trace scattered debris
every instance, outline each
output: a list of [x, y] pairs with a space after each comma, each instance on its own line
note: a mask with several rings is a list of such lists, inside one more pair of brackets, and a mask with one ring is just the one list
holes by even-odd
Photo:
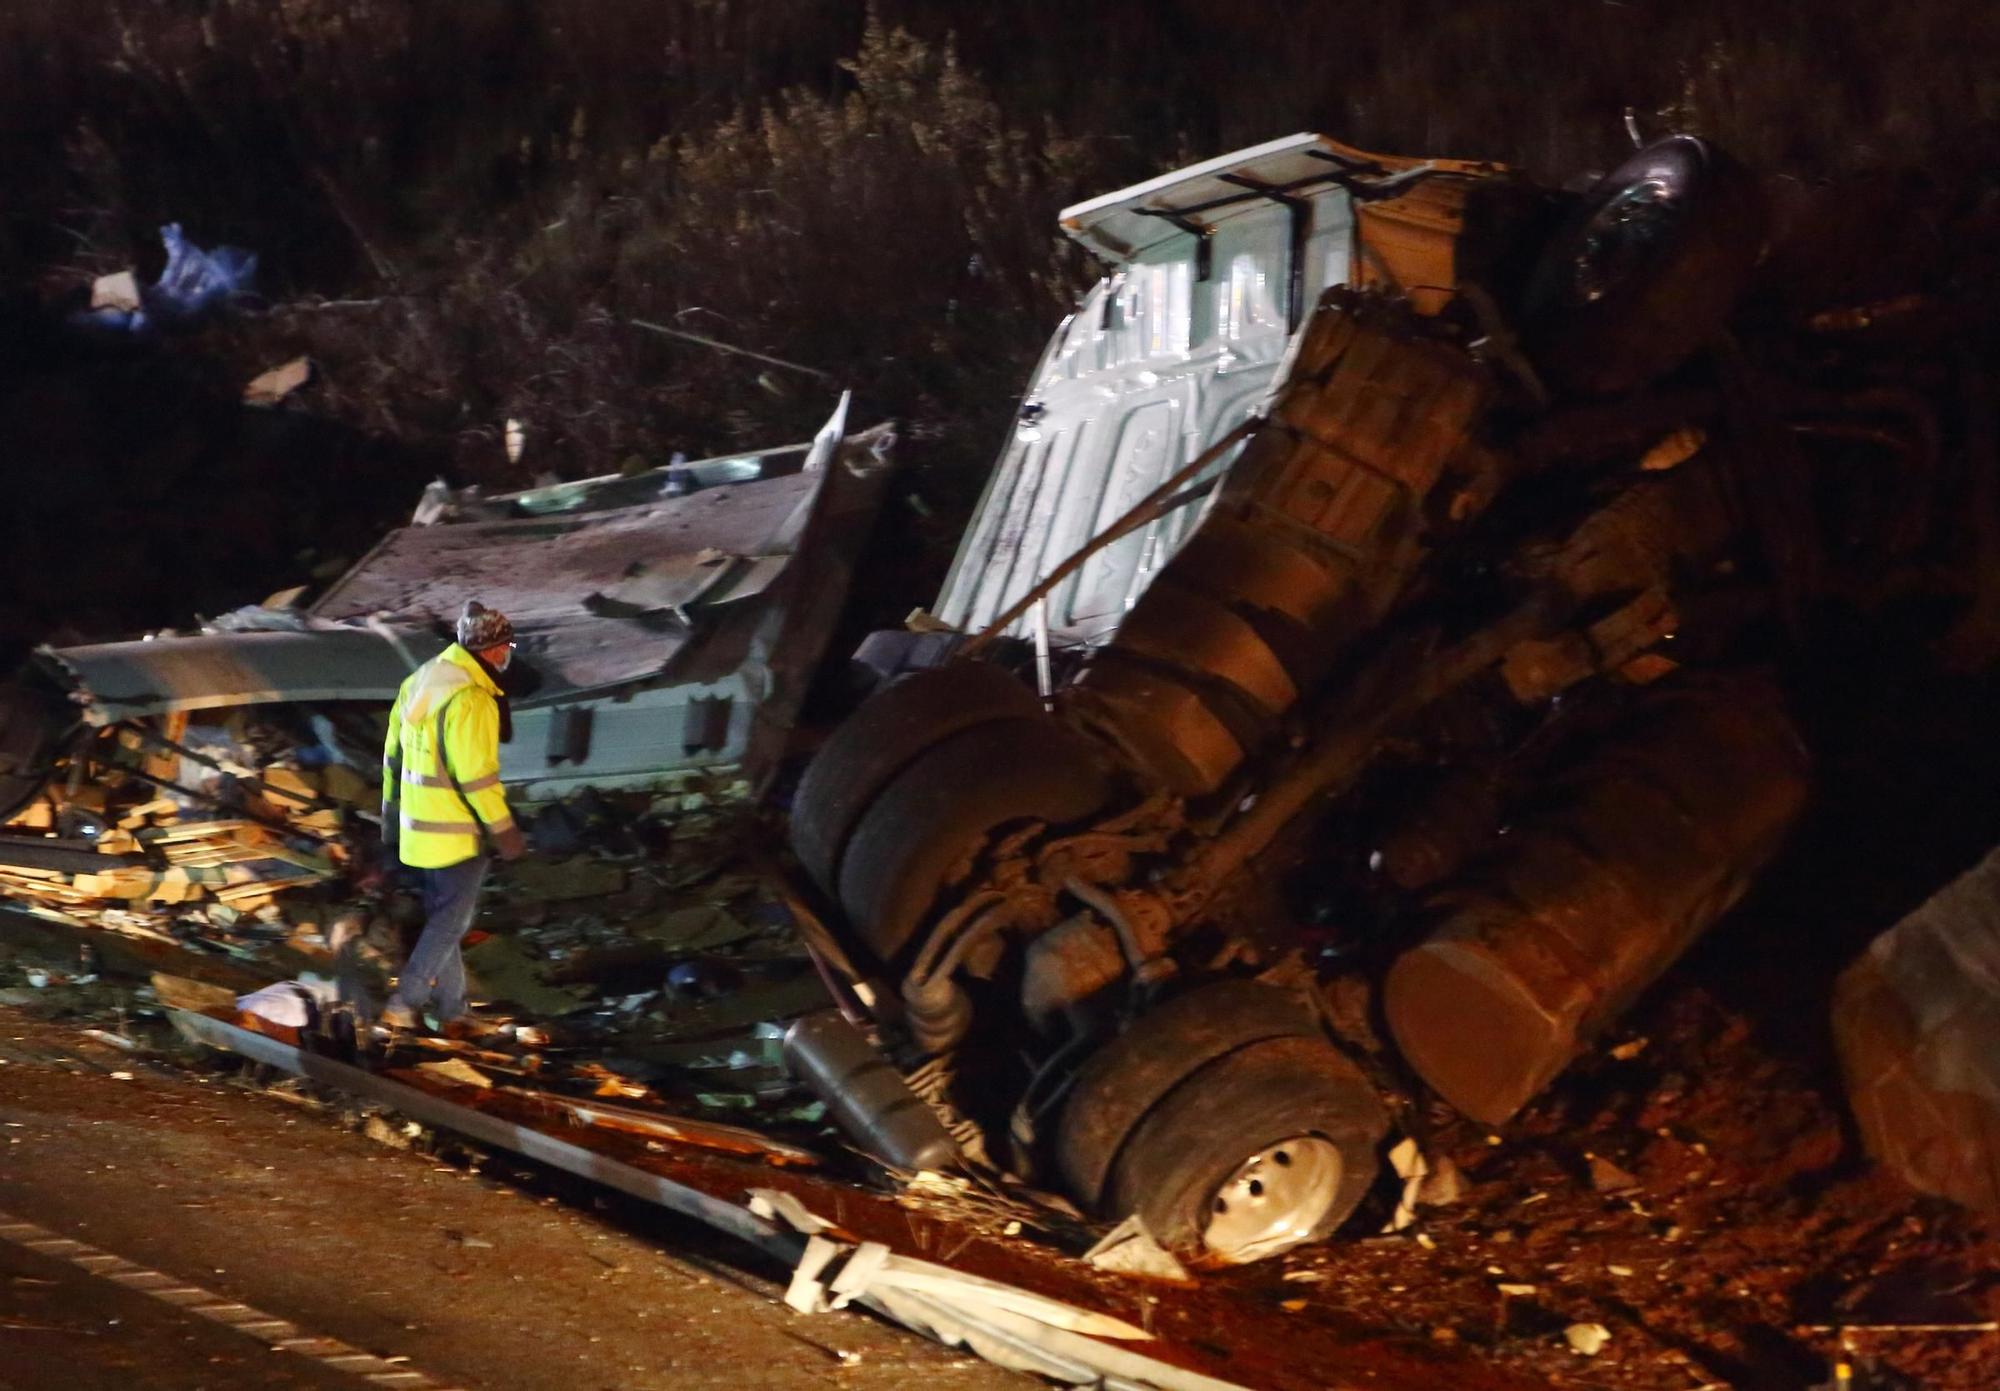
[[1449, 1155], [1439, 1154], [1432, 1162], [1431, 1171], [1422, 1177], [1416, 1196], [1416, 1204], [1421, 1207], [1441, 1207], [1453, 1205], [1463, 1200], [1467, 1187], [1463, 1173]]
[[1415, 1221], [1418, 1196], [1429, 1170], [1429, 1166], [1414, 1138], [1404, 1137], [1391, 1148], [1387, 1159], [1394, 1174], [1404, 1182], [1396, 1208], [1382, 1230], [1386, 1234], [1402, 1231]]
[[1404, 1182], [1397, 1206], [1382, 1230], [1385, 1234], [1403, 1231], [1416, 1220], [1418, 1208], [1426, 1206], [1448, 1206], [1462, 1200], [1465, 1190], [1464, 1177], [1450, 1156], [1439, 1155], [1434, 1159], [1422, 1153], [1414, 1139], [1405, 1137], [1390, 1149], [1388, 1159], [1391, 1169]]
[[407, 1122], [399, 1126], [390, 1119], [380, 1114], [369, 1114], [363, 1122], [363, 1133], [368, 1139], [390, 1148], [405, 1150], [411, 1148], [413, 1141], [422, 1135], [424, 1129], [416, 1122]]
[[1149, 1341], [1153, 1336], [1136, 1325], [1104, 1313], [1079, 1308], [1031, 1292], [891, 1252], [887, 1246], [873, 1241], [847, 1247], [815, 1236], [810, 1241], [824, 1243], [813, 1259], [819, 1273], [802, 1281], [797, 1272], [786, 1301], [810, 1304], [806, 1312], [823, 1312], [844, 1307], [848, 1302], [892, 1292], [928, 1295], [962, 1311], [988, 1316], [997, 1313], [1013, 1314], [1068, 1332], [1126, 1341]]
[[93, 311], [108, 310], [129, 315], [141, 308], [141, 297], [135, 273], [129, 270], [98, 276], [92, 283], [89, 307]]
[[462, 1059], [455, 1058], [427, 1061], [416, 1064], [419, 1070], [435, 1077], [461, 1085], [484, 1089], [494, 1086], [492, 1079]]
[[1192, 1283], [1192, 1276], [1177, 1258], [1158, 1243], [1140, 1216], [1133, 1214], [1118, 1224], [1085, 1253], [1083, 1259], [1097, 1268], [1119, 1273], [1183, 1284]]
[[782, 1221], [785, 1225], [808, 1236], [815, 1236], [834, 1229], [834, 1224], [813, 1215], [795, 1195], [772, 1189], [751, 1189], [747, 1196], [748, 1206], [753, 1213], [768, 1220]]
[[322, 1013], [336, 1003], [340, 993], [334, 981], [306, 973], [296, 980], [277, 983], [238, 998], [235, 1003], [237, 1010], [289, 1028], [312, 1029]]
[[95, 1028], [88, 1028], [81, 1031], [83, 1036], [126, 1052], [138, 1052], [142, 1046], [139, 1042], [125, 1035]]
[[141, 289], [131, 271], [100, 277], [93, 284], [89, 308], [73, 316], [71, 322], [83, 328], [145, 335], [156, 328], [188, 326], [210, 312], [249, 292], [258, 265], [255, 253], [224, 245], [205, 252], [186, 238], [178, 222], [159, 228], [167, 259], [158, 282]]
[[1570, 1324], [1564, 1331], [1564, 1338], [1572, 1350], [1585, 1357], [1595, 1357], [1611, 1339], [1611, 1333], [1604, 1325], [1597, 1323], [1579, 1323]]
[[510, 877], [514, 891], [525, 899], [536, 902], [559, 902], [606, 896], [624, 890], [627, 879], [626, 870], [619, 865], [580, 855], [558, 860], [530, 858], [516, 864]]
[[150, 984], [161, 1004], [171, 1009], [204, 1014], [230, 1011], [236, 1009], [237, 993], [225, 987], [174, 975], [155, 973], [150, 978]]
[[243, 401], [251, 406], [272, 407], [280, 405], [296, 392], [313, 381], [318, 371], [310, 358], [298, 357], [258, 375], [244, 387]]

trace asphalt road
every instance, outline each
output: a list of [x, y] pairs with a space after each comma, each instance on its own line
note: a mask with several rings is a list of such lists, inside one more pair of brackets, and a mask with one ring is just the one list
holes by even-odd
[[327, 1111], [305, 1109], [241, 1087], [156, 1070], [74, 1032], [0, 1007], [0, 1391], [205, 1391], [454, 1387], [462, 1391], [647, 1391], [651, 1388], [899, 1388], [970, 1391], [1035, 1384], [860, 1315], [798, 1316], [782, 1305], [776, 1272], [743, 1272], [713, 1234], [616, 1200], [598, 1214], [587, 1191], [552, 1196], [364, 1138]]

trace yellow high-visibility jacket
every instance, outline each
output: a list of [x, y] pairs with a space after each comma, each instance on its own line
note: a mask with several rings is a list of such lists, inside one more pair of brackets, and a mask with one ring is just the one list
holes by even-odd
[[384, 755], [383, 825], [395, 825], [400, 860], [417, 868], [444, 868], [481, 854], [483, 840], [505, 832], [514, 824], [499, 777], [499, 687], [468, 651], [455, 643], [412, 674], [401, 686], [389, 725]]

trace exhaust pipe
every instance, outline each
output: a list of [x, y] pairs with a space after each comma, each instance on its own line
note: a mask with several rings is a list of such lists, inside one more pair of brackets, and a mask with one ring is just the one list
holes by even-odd
[[800, 1018], [787, 1030], [781, 1051], [789, 1071], [824, 1102], [835, 1121], [864, 1151], [892, 1167], [908, 1171], [943, 1171], [957, 1166], [959, 1150], [934, 1111], [910, 1087], [890, 1061], [837, 1010], [829, 1009]]

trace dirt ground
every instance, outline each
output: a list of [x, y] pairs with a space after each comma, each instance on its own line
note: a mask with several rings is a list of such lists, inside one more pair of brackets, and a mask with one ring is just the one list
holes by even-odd
[[[1644, 1010], [1621, 1039], [1646, 1045], [1628, 1060], [1607, 1056], [1498, 1138], [1458, 1120], [1440, 1126], [1434, 1140], [1458, 1164], [1469, 1186], [1462, 1204], [1427, 1210], [1416, 1235], [1349, 1241], [1292, 1257], [1280, 1269], [1237, 1276], [1275, 1301], [1305, 1298], [1301, 1319], [1320, 1305], [1473, 1349], [1562, 1387], [1687, 1391], [1697, 1386], [1806, 1389], [1829, 1381], [1844, 1338], [1857, 1365], [1879, 1364], [1879, 1386], [1911, 1384], [1933, 1391], [1977, 1391], [2000, 1384], [2000, 1332], [1912, 1332], [1892, 1325], [1983, 1323], [2000, 1317], [2000, 1230], [1946, 1205], [1922, 1199], [1852, 1159], [1835, 1106], [1793, 1065], [1772, 1056], [1742, 1019], [1692, 983]], [[1571, 1351], [1563, 1330], [1577, 1323], [1602, 1325], [1611, 1335], [1593, 1358]]]
[[[1368, 1319], [1470, 1348], [1562, 1387], [1681, 1391], [1703, 1386], [1798, 1391], [1829, 1383], [1844, 1343], [1862, 1386], [1981, 1391], [2000, 1385], [2000, 1332], [1962, 1327], [2000, 1320], [2000, 1224], [1917, 1194], [1868, 1164], [1848, 1119], [1829, 1029], [1833, 979], [1869, 941], [2000, 840], [2000, 745], [1989, 736], [1993, 695], [1989, 681], [1910, 683], [1906, 663], [1878, 651], [1810, 674], [1819, 793], [1786, 850], [1749, 897], [1500, 1136], [1436, 1110], [1427, 1143], [1458, 1163], [1469, 1185], [1460, 1205], [1425, 1210], [1414, 1241], [1401, 1237], [1334, 1244], [1289, 1263], [1324, 1276], [1317, 1284], [1246, 1272], [1267, 1298], [1324, 1300]], [[1600, 1323], [1612, 1336], [1593, 1358], [1572, 1352], [1562, 1333], [1573, 1323]]]

